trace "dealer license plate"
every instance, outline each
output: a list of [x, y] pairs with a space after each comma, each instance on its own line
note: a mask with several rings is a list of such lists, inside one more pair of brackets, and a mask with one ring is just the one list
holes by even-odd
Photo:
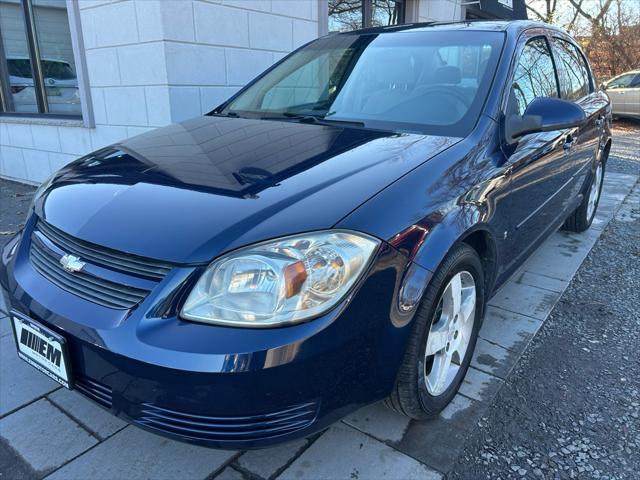
[[66, 343], [64, 338], [36, 321], [15, 312], [11, 312], [12, 323], [19, 357], [46, 375], [68, 388], [72, 388], [71, 372]]

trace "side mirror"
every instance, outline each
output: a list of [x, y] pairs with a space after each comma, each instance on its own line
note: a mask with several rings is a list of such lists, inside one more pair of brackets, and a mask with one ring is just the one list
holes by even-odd
[[604, 82], [600, 84], [600, 89], [602, 90], [606, 90], [607, 88], [607, 84], [608, 83]]
[[522, 116], [514, 112], [518, 110], [510, 106], [505, 125], [505, 135], [508, 143], [514, 143], [516, 139], [527, 134], [566, 129], [576, 127], [582, 125], [586, 120], [586, 115], [583, 109], [578, 105], [572, 102], [553, 97], [538, 97], [533, 100], [526, 109]]

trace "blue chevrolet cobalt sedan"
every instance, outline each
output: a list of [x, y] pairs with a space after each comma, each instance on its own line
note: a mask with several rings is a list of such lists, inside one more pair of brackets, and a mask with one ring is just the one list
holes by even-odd
[[436, 415], [452, 400], [468, 368], [488, 299], [540, 244], [559, 227], [578, 232], [590, 227], [597, 207], [611, 141], [609, 100], [597, 85], [584, 54], [572, 38], [556, 28], [534, 22], [407, 25], [331, 35], [312, 42], [290, 54], [208, 115], [158, 129], [86, 155], [56, 173], [38, 189], [24, 229], [2, 249], [0, 278], [9, 308], [19, 356], [42, 372], [134, 424], [166, 436], [218, 448], [256, 448], [315, 433], [363, 405], [384, 399], [388, 406], [416, 420]]

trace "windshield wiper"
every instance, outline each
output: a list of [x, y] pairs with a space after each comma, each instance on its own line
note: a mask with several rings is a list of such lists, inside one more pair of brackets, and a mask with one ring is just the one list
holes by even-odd
[[228, 111], [224, 113], [221, 112], [211, 113], [208, 115], [217, 116], [227, 117], [236, 118], [243, 118], [237, 113], [233, 111]]
[[359, 127], [365, 127], [365, 123], [360, 121], [343, 120], [333, 119], [328, 119], [324, 117], [287, 112], [283, 112], [278, 116], [274, 116], [260, 117], [260, 119], [267, 120], [280, 120], [287, 119], [296, 120], [302, 123], [312, 123], [332, 125], [339, 125]]

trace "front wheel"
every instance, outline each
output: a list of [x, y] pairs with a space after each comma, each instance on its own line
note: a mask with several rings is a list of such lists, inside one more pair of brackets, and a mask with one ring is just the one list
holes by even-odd
[[414, 320], [414, 326], [403, 362], [400, 368], [393, 393], [385, 401], [387, 406], [411, 418], [422, 419], [433, 417], [442, 411], [454, 397], [468, 369], [475, 346], [484, 309], [484, 279], [481, 261], [475, 250], [466, 244], [459, 244], [449, 253], [429, 284]]
[[588, 229], [593, 221], [599, 202], [603, 183], [604, 173], [604, 164], [599, 160], [596, 165], [596, 169], [592, 177], [587, 194], [583, 198], [582, 202], [566, 220], [562, 229], [574, 232], [582, 232]]

